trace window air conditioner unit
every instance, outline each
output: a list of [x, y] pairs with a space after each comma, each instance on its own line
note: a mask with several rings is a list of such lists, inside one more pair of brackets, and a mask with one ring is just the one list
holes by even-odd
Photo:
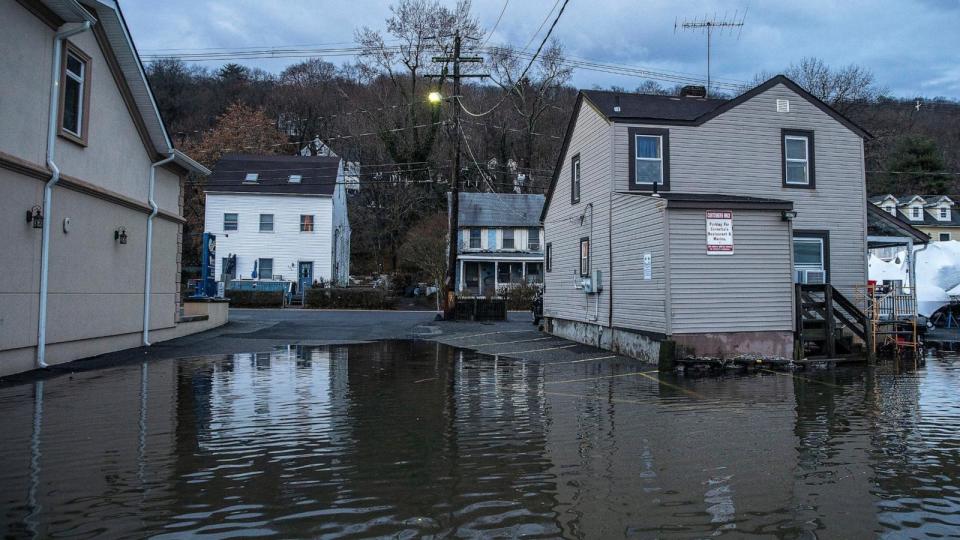
[[796, 272], [796, 282], [802, 284], [824, 284], [826, 281], [826, 273], [822, 270], [812, 270], [798, 269]]

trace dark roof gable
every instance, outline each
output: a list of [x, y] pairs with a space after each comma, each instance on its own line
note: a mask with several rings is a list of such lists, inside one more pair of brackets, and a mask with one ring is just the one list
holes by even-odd
[[[340, 164], [340, 157], [230, 154], [223, 156], [215, 166], [205, 185], [205, 192], [227, 192], [316, 195], [332, 195], [337, 181]], [[258, 173], [258, 179], [256, 183], [243, 182], [248, 173]], [[296, 183], [288, 181], [291, 175], [301, 175], [300, 183]]]

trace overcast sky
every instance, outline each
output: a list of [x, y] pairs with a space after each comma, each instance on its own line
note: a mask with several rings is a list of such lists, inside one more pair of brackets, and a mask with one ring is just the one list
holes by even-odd
[[[568, 56], [595, 61], [704, 76], [706, 71], [706, 38], [700, 33], [674, 31], [674, 21], [712, 16], [733, 18], [734, 12], [748, 9], [742, 33], [725, 33], [713, 39], [713, 78], [728, 81], [750, 81], [758, 71], [778, 72], [805, 56], [820, 57], [833, 67], [853, 63], [872, 69], [879, 84], [895, 96], [912, 98], [916, 96], [960, 98], [960, 0], [890, 0], [885, 2], [856, 0], [805, 0], [801, 2], [747, 1], [717, 1], [571, 0], [553, 33], [565, 45]], [[190, 49], [350, 44], [356, 27], [383, 29], [391, 1], [381, 0], [164, 0], [162, 10], [155, 0], [121, 0], [124, 12], [140, 54], [156, 53], [163, 49]], [[489, 43], [522, 46], [529, 41], [554, 4], [554, 0], [511, 0]], [[571, 82], [578, 87], [618, 85], [633, 90], [643, 78], [577, 70]], [[475, 0], [473, 10], [487, 31], [493, 26], [504, 4], [503, 0]], [[264, 59], [238, 62], [276, 72], [297, 59]], [[337, 56], [328, 60], [339, 63], [350, 59]], [[204, 62], [211, 68], [222, 62]]]

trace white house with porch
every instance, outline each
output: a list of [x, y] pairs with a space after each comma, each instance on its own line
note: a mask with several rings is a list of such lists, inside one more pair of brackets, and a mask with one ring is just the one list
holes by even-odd
[[544, 195], [502, 193], [460, 193], [459, 198], [459, 213], [457, 281], [456, 289], [460, 294], [492, 296], [504, 287], [543, 282], [544, 254], [543, 231], [539, 218], [544, 202]]

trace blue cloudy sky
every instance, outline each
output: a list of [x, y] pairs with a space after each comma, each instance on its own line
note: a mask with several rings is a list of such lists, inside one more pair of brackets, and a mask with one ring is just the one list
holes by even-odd
[[[571, 0], [553, 33], [565, 45], [568, 56], [600, 62], [620, 64], [660, 71], [705, 76], [705, 37], [698, 33], [674, 32], [675, 20], [707, 16], [729, 17], [747, 10], [743, 33], [714, 37], [713, 77], [725, 81], [750, 81], [757, 72], [777, 72], [806, 56], [820, 57], [833, 67], [853, 63], [872, 69], [879, 84], [895, 96], [960, 97], [960, 0], [919, 0], [877, 1], [853, 0], [786, 2], [766, 0], [695, 1]], [[121, 4], [135, 41], [142, 55], [172, 49], [350, 45], [356, 27], [383, 29], [391, 1], [382, 0], [164, 0], [162, 11], [154, 0], [124, 0]], [[490, 44], [526, 45], [556, 2], [552, 0], [509, 0], [503, 18], [490, 39]], [[618, 85], [630, 89], [642, 82], [642, 78], [578, 70], [571, 83], [580, 87]], [[488, 31], [504, 6], [503, 0], [474, 0], [473, 10]], [[261, 59], [239, 62], [277, 72], [295, 59]], [[350, 58], [336, 57], [328, 59], [339, 63]], [[205, 62], [211, 67], [223, 62]], [[451, 6], [455, 0], [441, 0]]]

